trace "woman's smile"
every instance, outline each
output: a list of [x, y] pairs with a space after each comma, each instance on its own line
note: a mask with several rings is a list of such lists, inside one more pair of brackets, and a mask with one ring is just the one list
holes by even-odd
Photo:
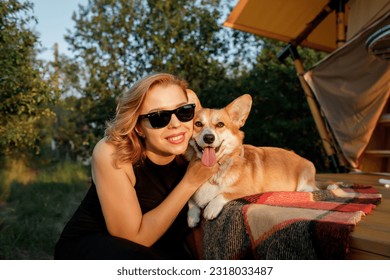
[[176, 134], [169, 136], [166, 138], [170, 143], [175, 144], [181, 144], [185, 139], [185, 134], [183, 131], [182, 133]]

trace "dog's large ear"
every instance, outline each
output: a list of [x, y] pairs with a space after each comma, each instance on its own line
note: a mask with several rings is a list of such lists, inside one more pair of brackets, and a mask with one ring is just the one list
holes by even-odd
[[187, 89], [187, 94], [189, 102], [190, 103], [194, 103], [196, 105], [195, 110], [196, 112], [200, 110], [201, 108], [202, 110], [202, 107], [199, 99], [195, 92], [190, 89]]
[[233, 100], [229, 105], [228, 104], [225, 108], [230, 116], [234, 123], [240, 127], [244, 126], [245, 122], [249, 115], [251, 109], [252, 103], [252, 98], [249, 94], [245, 94]]

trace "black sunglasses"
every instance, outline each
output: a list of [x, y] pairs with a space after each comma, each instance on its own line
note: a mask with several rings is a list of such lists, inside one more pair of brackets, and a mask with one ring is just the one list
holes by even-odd
[[162, 128], [168, 125], [171, 119], [172, 114], [175, 114], [179, 121], [183, 122], [187, 122], [192, 120], [194, 116], [195, 106], [195, 104], [187, 104], [172, 110], [163, 110], [147, 114], [141, 115], [139, 115], [139, 120], [146, 118], [148, 119], [152, 127], [156, 129]]

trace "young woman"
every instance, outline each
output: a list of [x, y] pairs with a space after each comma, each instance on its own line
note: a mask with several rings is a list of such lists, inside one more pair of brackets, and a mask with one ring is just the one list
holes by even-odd
[[108, 124], [104, 138], [97, 143], [92, 154], [92, 184], [86, 196], [77, 210], [65, 227], [55, 249], [55, 259], [182, 259], [191, 257], [185, 245], [185, 238], [189, 231], [186, 222], [186, 204], [193, 193], [217, 171], [218, 166], [206, 167], [198, 160], [192, 160], [189, 164], [180, 157], [185, 151], [192, 133], [195, 104], [190, 103], [185, 82], [172, 75], [163, 73], [148, 76], [140, 80], [119, 100], [115, 118]]

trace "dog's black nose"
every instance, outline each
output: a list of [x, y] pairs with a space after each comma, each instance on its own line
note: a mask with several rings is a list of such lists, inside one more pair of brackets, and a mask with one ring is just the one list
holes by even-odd
[[216, 137], [212, 134], [205, 134], [203, 137], [204, 142], [208, 144], [212, 144], [214, 142], [215, 138]]

